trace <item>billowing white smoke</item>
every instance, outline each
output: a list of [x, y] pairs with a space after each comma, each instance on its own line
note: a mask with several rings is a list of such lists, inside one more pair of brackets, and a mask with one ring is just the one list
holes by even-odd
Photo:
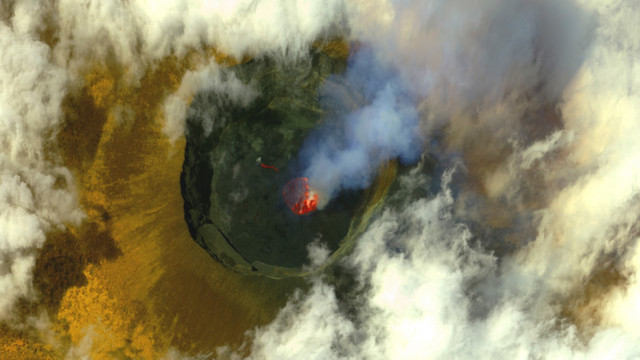
[[412, 1], [401, 1], [382, 8], [391, 8], [385, 12], [355, 10], [350, 24], [355, 37], [372, 45], [377, 54], [402, 73], [414, 92], [426, 97], [432, 108], [449, 113], [459, 113], [471, 106], [475, 108], [488, 106], [496, 102], [504, 102], [511, 92], [521, 93], [539, 86], [544, 97], [559, 96], [582, 60], [583, 50], [587, 44], [590, 22], [585, 10], [571, 1], [559, 3], [545, 0], [528, 1], [514, 0], [486, 0], [480, 5], [466, 0], [448, 1], [437, 0], [428, 2]]
[[[380, 62], [376, 54], [364, 48], [351, 57], [346, 73], [341, 78], [362, 97], [365, 105], [352, 112], [347, 112], [338, 119], [325, 119], [326, 125], [313, 133], [300, 150], [301, 161], [305, 164], [301, 174], [310, 179], [310, 185], [321, 194], [319, 206], [323, 206], [339, 191], [345, 189], [363, 189], [370, 184], [380, 165], [392, 159], [400, 158], [405, 163], [416, 161], [423, 150], [418, 125], [418, 113], [411, 95], [397, 74]], [[323, 102], [332, 103], [339, 103], [341, 94], [332, 94], [329, 88], [321, 90]]]
[[[366, 187], [381, 162], [398, 157], [404, 160], [415, 159], [437, 129], [448, 125], [455, 146], [464, 147], [481, 128], [490, 129], [493, 144], [483, 144], [495, 153], [503, 151], [507, 142], [531, 143], [536, 135], [526, 133], [524, 114], [531, 114], [556, 102], [581, 63], [591, 27], [584, 10], [571, 2], [560, 3], [548, 1], [494, 0], [478, 5], [468, 1], [402, 1], [370, 12], [363, 6], [349, 6], [349, 20], [354, 38], [365, 43], [365, 50], [358, 51], [349, 63], [345, 81], [362, 92], [368, 105], [345, 117], [343, 125], [330, 130], [322, 129], [303, 148], [304, 175], [328, 200], [340, 190]], [[423, 121], [417, 126], [419, 114]], [[350, 130], [358, 128], [357, 136]]]

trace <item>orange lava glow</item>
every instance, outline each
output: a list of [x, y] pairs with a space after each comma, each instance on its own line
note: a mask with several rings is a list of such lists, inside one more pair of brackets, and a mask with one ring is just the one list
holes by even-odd
[[282, 194], [287, 205], [295, 214], [300, 215], [308, 214], [316, 210], [318, 202], [318, 194], [311, 190], [308, 183], [308, 178], [304, 177], [299, 177], [291, 180], [286, 184]]

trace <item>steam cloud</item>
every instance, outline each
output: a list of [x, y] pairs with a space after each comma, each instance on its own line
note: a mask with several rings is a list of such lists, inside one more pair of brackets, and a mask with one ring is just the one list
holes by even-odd
[[[640, 91], [640, 8], [632, 1], [615, 0], [575, 1], [519, 0], [399, 2], [317, 2], [239, 1], [209, 5], [199, 2], [111, 2], [62, 0], [55, 3], [19, 1], [0, 6], [0, 320], [7, 321], [18, 298], [34, 297], [31, 281], [35, 257], [48, 231], [81, 221], [72, 176], [50, 148], [62, 122], [61, 99], [79, 83], [87, 63], [109, 60], [128, 65], [128, 80], [133, 84], [160, 59], [208, 46], [238, 58], [268, 54], [285, 61], [305, 56], [313, 40], [340, 34], [365, 45], [352, 57], [346, 75], [328, 81], [343, 81], [364, 94], [364, 106], [332, 121], [310, 138], [302, 155], [313, 183], [332, 197], [341, 189], [363, 187], [371, 181], [380, 162], [399, 157], [411, 163], [425, 150], [440, 164], [432, 175], [423, 171], [425, 160], [397, 181], [402, 186], [341, 265], [352, 273], [356, 286], [339, 290], [329, 277], [313, 279], [309, 293], [298, 292], [270, 325], [255, 330], [250, 340], [250, 358], [305, 359], [390, 358], [529, 358], [630, 359], [640, 357], [640, 250], [638, 242], [640, 171]], [[184, 76], [179, 92], [167, 96], [164, 108], [167, 135], [174, 140], [182, 134], [185, 112], [191, 96], [202, 87], [214, 87], [241, 104], [255, 96], [254, 89], [222, 75], [216, 64], [206, 64]], [[46, 31], [54, 31], [57, 41], [49, 46], [38, 39]], [[624, 280], [614, 283], [593, 280], [612, 272]], [[336, 101], [329, 84], [323, 91], [324, 101]], [[495, 243], [515, 242], [512, 249], [495, 250]], [[223, 348], [219, 357], [241, 358], [230, 349]], [[167, 358], [182, 356], [172, 351]]]
[[[320, 207], [330, 199], [341, 189], [362, 189], [370, 184], [378, 168], [382, 163], [399, 157], [405, 163], [418, 160], [422, 148], [421, 140], [418, 134], [418, 113], [404, 84], [392, 70], [385, 67], [377, 58], [376, 54], [366, 50], [357, 52], [350, 60], [348, 69], [343, 79], [333, 81], [345, 82], [363, 97], [367, 105], [345, 115], [337, 115], [337, 119], [327, 119], [328, 124], [312, 135], [300, 151], [302, 160], [306, 165], [303, 175], [308, 177], [313, 188], [320, 193]], [[342, 100], [337, 97], [343, 94], [333, 94], [328, 87], [321, 91], [325, 103], [339, 104]], [[330, 113], [336, 113], [334, 108]]]

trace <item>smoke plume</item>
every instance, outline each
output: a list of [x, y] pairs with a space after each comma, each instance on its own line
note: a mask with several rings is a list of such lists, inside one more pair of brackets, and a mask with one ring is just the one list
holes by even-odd
[[[387, 161], [398, 158], [407, 163], [417, 160], [422, 151], [421, 139], [418, 133], [418, 114], [411, 94], [397, 74], [380, 61], [377, 55], [366, 49], [359, 51], [350, 59], [346, 73], [341, 78], [328, 79], [328, 86], [321, 90], [321, 97], [329, 115], [321, 128], [309, 138], [300, 151], [301, 160], [305, 165], [303, 175], [309, 178], [313, 188], [320, 193], [320, 207], [325, 204], [342, 189], [363, 189], [371, 183], [378, 167]], [[362, 97], [360, 101], [366, 104], [352, 111], [348, 109], [355, 104], [341, 104], [343, 94], [331, 92], [331, 83], [343, 83]]]

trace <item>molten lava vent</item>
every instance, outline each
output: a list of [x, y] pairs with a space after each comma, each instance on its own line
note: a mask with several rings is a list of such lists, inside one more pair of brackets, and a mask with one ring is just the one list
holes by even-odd
[[317, 207], [318, 198], [318, 194], [310, 190], [307, 177], [299, 177], [291, 180], [284, 186], [283, 195], [284, 199], [288, 207], [297, 215], [304, 215], [314, 211]]

